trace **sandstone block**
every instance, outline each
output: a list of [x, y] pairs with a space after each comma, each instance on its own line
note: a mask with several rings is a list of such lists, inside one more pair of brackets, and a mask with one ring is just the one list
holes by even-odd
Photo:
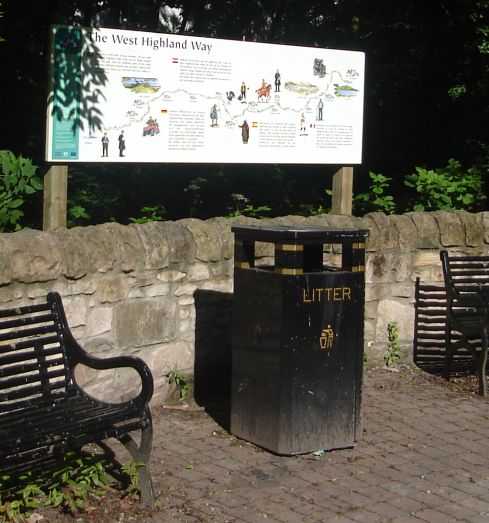
[[402, 255], [397, 251], [382, 251], [374, 253], [369, 253], [366, 258], [366, 273], [365, 278], [367, 284], [378, 283], [386, 283], [396, 281], [403, 281], [409, 278], [412, 271], [412, 257], [408, 255]]
[[147, 299], [133, 300], [117, 304], [115, 308], [114, 328], [116, 344], [119, 348], [147, 346], [167, 341], [171, 341], [175, 339], [177, 330], [176, 311], [176, 305], [175, 300], [171, 297], [157, 298]]
[[101, 225], [102, 230], [105, 230], [111, 239], [112, 247], [116, 257], [116, 266], [123, 272], [129, 272], [134, 271], [137, 267], [140, 259], [142, 248], [142, 243], [136, 229], [132, 227], [128, 227], [117, 223], [107, 223]]
[[461, 246], [465, 246], [465, 229], [458, 213], [442, 211], [434, 211], [432, 214], [437, 222], [440, 233], [440, 242], [443, 247]]
[[399, 235], [398, 230], [388, 216], [381, 212], [373, 212], [366, 215], [365, 218], [371, 219], [377, 227], [377, 244], [379, 250], [397, 249], [399, 244]]
[[110, 332], [112, 327], [113, 311], [112, 306], [100, 306], [96, 307], [92, 307], [88, 309], [85, 336], [96, 336], [105, 333]]
[[432, 213], [410, 212], [405, 214], [412, 219], [416, 227], [417, 233], [417, 248], [422, 249], [428, 249], [433, 248], [438, 249], [440, 246], [440, 231], [436, 220]]
[[161, 233], [168, 243], [169, 247], [169, 261], [175, 263], [190, 262], [194, 260], [196, 256], [196, 245], [192, 235], [189, 229], [179, 222], [168, 222], [157, 222], [156, 225], [159, 229]]
[[477, 214], [469, 213], [465, 211], [454, 211], [459, 217], [462, 224], [465, 230], [465, 244], [470, 247], [478, 247], [482, 246], [484, 239], [484, 230], [481, 213]]
[[87, 304], [85, 298], [77, 296], [70, 296], [68, 297], [63, 297], [63, 303], [68, 323], [71, 329], [73, 328], [86, 325], [87, 315]]
[[379, 240], [380, 233], [378, 227], [373, 217], [369, 214], [359, 218], [359, 222], [358, 228], [363, 229], [367, 229], [369, 232], [367, 240], [366, 251], [369, 252], [374, 252], [378, 250], [379, 246], [380, 238]]
[[189, 281], [200, 281], [207, 280], [210, 276], [210, 268], [208, 263], [197, 262], [189, 266], [187, 276]]
[[417, 247], [417, 230], [415, 224], [409, 215], [391, 215], [390, 219], [396, 228], [398, 233], [398, 247], [402, 253], [406, 253], [415, 251]]
[[193, 369], [194, 361], [194, 352], [191, 344], [179, 341], [176, 341], [171, 343], [161, 344], [151, 347], [146, 348], [140, 352], [140, 355], [150, 368], [155, 378], [164, 377], [172, 370], [178, 370], [183, 371], [186, 369]]
[[181, 220], [178, 222], [188, 228], [192, 235], [196, 246], [196, 259], [206, 262], [211, 261], [217, 261], [221, 259], [221, 243], [218, 231], [208, 222], [192, 218]]
[[482, 212], [478, 215], [484, 231], [483, 239], [484, 243], [489, 244], [489, 212]]
[[62, 273], [63, 266], [62, 261], [62, 254], [59, 242], [54, 234], [35, 230], [24, 229], [18, 232], [0, 235], [0, 250], [5, 266], [2, 270], [2, 281], [7, 283], [13, 280], [24, 283], [44, 282], [57, 279]]
[[170, 245], [166, 235], [163, 233], [160, 222], [150, 222], [145, 224], [131, 224], [129, 227], [133, 228], [137, 233], [141, 242], [143, 263], [144, 268], [148, 270], [155, 269], [163, 269], [169, 265], [170, 257]]
[[116, 254], [111, 239], [111, 233], [104, 227], [97, 225], [98, 226], [78, 227], [71, 230], [76, 233], [84, 249], [89, 260], [90, 272], [95, 273], [104, 273], [112, 269], [116, 261]]
[[102, 278], [98, 283], [97, 297], [101, 303], [113, 303], [121, 301], [127, 298], [129, 291], [126, 279], [121, 275]]
[[146, 288], [146, 295], [149, 297], [161, 296], [165, 296], [169, 294], [171, 289], [170, 284], [168, 283], [158, 283]]
[[222, 258], [226, 260], [232, 259], [234, 255], [234, 236], [231, 230], [231, 224], [228, 218], [217, 217], [209, 219], [208, 222], [217, 230], [220, 240], [221, 246]]
[[63, 259], [63, 274], [68, 278], [76, 280], [81, 278], [87, 274], [90, 268], [90, 262], [83, 244], [80, 240], [80, 236], [77, 232], [77, 229], [65, 229], [61, 228], [54, 231], [54, 235], [58, 238], [61, 248]]
[[376, 334], [376, 341], [388, 341], [388, 324], [393, 322], [397, 323], [399, 330], [399, 341], [412, 341], [414, 328], [414, 308], [411, 304], [396, 300], [386, 299], [379, 302], [377, 311]]

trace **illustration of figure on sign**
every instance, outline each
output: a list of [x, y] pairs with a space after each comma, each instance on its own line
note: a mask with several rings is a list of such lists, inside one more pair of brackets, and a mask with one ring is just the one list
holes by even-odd
[[94, 128], [93, 124], [92, 119], [91, 117], [88, 117], [88, 138], [90, 139], [95, 138]]
[[240, 87], [240, 94], [238, 98], [238, 100], [239, 100], [244, 103], [246, 100], [247, 87], [244, 81], [243, 81]]
[[334, 337], [334, 332], [330, 325], [328, 325], [328, 327], [321, 332], [320, 341], [320, 348], [323, 350], [328, 349], [332, 349], [333, 345]]
[[118, 138], [119, 148], [119, 156], [122, 157], [124, 156], [124, 152], [126, 148], [125, 143], [124, 131], [121, 131], [121, 133]]
[[326, 67], [323, 60], [324, 59], [320, 59], [316, 58], [315, 60], [314, 58], [313, 73], [314, 75], [319, 77], [322, 78], [326, 75]]
[[301, 114], [300, 123], [300, 135], [303, 136], [307, 135], [306, 130], [306, 119], [304, 113]]
[[280, 92], [281, 78], [281, 76], [279, 71], [278, 68], [275, 74], [275, 92]]
[[108, 153], [109, 139], [106, 132], [104, 134], [101, 140], [102, 144], [102, 157], [108, 157]]
[[317, 119], [318, 121], [322, 121], [323, 119], [323, 110], [324, 104], [322, 100], [323, 99], [320, 99], [317, 106]]
[[218, 127], [218, 114], [219, 110], [217, 104], [214, 104], [211, 109], [210, 113], [211, 123], [211, 127]]
[[152, 117], [150, 117], [146, 123], [146, 125], [143, 129], [143, 136], [155, 136], [155, 135], [160, 133], [159, 126], [159, 125], [156, 119]]
[[243, 144], [247, 144], [249, 139], [249, 126], [246, 120], [244, 120], [242, 125], [238, 126], [241, 128], [242, 138]]
[[267, 84], [264, 79], [263, 81], [262, 79], [262, 84], [260, 88], [256, 90], [256, 92], [258, 96], [258, 101], [269, 101], [271, 97], [270, 92], [271, 94], [271, 84]]

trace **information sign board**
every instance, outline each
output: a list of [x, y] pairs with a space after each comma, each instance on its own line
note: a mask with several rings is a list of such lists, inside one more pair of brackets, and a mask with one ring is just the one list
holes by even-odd
[[354, 165], [361, 162], [362, 144], [364, 84], [364, 53], [351, 51], [280, 45], [100, 28], [57, 27], [52, 27], [50, 82], [47, 121], [46, 160], [54, 162], [120, 162], [277, 163]]

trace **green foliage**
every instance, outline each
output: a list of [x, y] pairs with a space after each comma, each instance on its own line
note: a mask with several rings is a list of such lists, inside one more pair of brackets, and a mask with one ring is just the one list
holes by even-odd
[[179, 392], [179, 397], [181, 401], [184, 401], [187, 397], [189, 393], [191, 384], [191, 377], [180, 371], [176, 370], [171, 370], [167, 375], [168, 380], [170, 384], [175, 384]]
[[141, 224], [156, 221], [164, 221], [166, 218], [166, 208], [162, 205], [156, 205], [154, 206], [145, 206], [141, 208], [142, 216], [138, 218], [129, 218], [130, 223], [137, 223]]
[[21, 225], [20, 221], [24, 214], [22, 207], [26, 202], [29, 196], [44, 188], [40, 180], [36, 175], [37, 167], [33, 165], [31, 160], [20, 155], [17, 158], [12, 151], [6, 150], [0, 150], [0, 231], [7, 232], [13, 231], [21, 229]]
[[486, 197], [483, 191], [483, 179], [481, 171], [475, 167], [464, 170], [460, 162], [452, 158], [445, 168], [430, 170], [417, 166], [415, 173], [405, 176], [404, 181], [406, 186], [415, 189], [416, 193], [411, 204], [412, 210], [417, 211], [447, 210], [462, 209], [469, 211], [477, 210]]
[[388, 325], [388, 340], [387, 349], [384, 358], [385, 365], [389, 367], [397, 362], [401, 359], [402, 354], [399, 342], [399, 328], [397, 322], [390, 322]]
[[13, 522], [15, 523], [25, 521], [24, 514], [30, 510], [38, 508], [42, 502], [47, 506], [59, 507], [74, 515], [89, 508], [91, 501], [97, 499], [106, 494], [109, 489], [109, 480], [104, 463], [97, 457], [89, 454], [72, 451], [68, 451], [59, 461], [56, 468], [41, 471], [35, 475], [29, 471], [16, 478], [6, 475], [0, 476], [0, 517], [0, 521]]
[[144, 465], [143, 463], [130, 461], [122, 466], [122, 470], [129, 478], [129, 484], [126, 489], [126, 494], [129, 499], [136, 499], [138, 495], [139, 483], [139, 469]]
[[356, 195], [353, 200], [355, 211], [364, 214], [368, 212], [377, 211], [384, 212], [387, 214], [391, 214], [395, 212], [396, 206], [393, 196], [386, 194], [386, 189], [389, 188], [391, 180], [393, 179], [380, 174], [369, 172], [369, 176], [372, 181], [367, 192]]
[[114, 216], [117, 215], [124, 206], [123, 202], [123, 198], [119, 187], [112, 185], [108, 183], [106, 174], [103, 170], [99, 176], [85, 173], [79, 166], [70, 166], [68, 173], [68, 219], [67, 223], [68, 227], [81, 226], [91, 223], [101, 223], [115, 220]]
[[90, 216], [82, 205], [73, 205], [68, 208], [68, 226], [72, 227], [76, 223], [82, 220], [86, 220], [90, 219]]
[[271, 211], [271, 207], [267, 205], [263, 205], [255, 207], [250, 201], [247, 197], [242, 194], [236, 193], [232, 193], [231, 197], [235, 205], [235, 209], [230, 212], [228, 216], [233, 217], [242, 216], [240, 215], [256, 218], [263, 218]]
[[[329, 213], [332, 208], [325, 205], [321, 204], [317, 206], [314, 206], [310, 204], [301, 204], [299, 214], [306, 216], [316, 216]], [[331, 200], [332, 194], [332, 189], [325, 189], [326, 200]]]
[[61, 507], [75, 515], [79, 510], [84, 510], [88, 509], [90, 498], [99, 497], [105, 494], [108, 488], [108, 475], [102, 462], [92, 455], [82, 456], [75, 452], [69, 452], [64, 455], [59, 468], [53, 474], [46, 492], [47, 498], [46, 505], [51, 505], [55, 507]]
[[[1, 35], [0, 38], [0, 42], [4, 42], [5, 40]], [[0, 18], [2, 18], [4, 14], [1, 10], [0, 13]], [[0, 2], [0, 8], [2, 4]]]
[[202, 208], [203, 202], [202, 192], [205, 187], [207, 183], [207, 179], [203, 177], [199, 176], [190, 181], [189, 185], [184, 189], [188, 199], [189, 211], [189, 216], [194, 217], [199, 211]]

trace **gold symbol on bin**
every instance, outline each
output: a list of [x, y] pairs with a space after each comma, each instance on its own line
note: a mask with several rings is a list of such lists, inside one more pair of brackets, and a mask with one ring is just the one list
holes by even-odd
[[325, 349], [332, 349], [333, 345], [334, 336], [334, 332], [330, 325], [328, 325], [328, 327], [322, 330], [320, 338], [320, 347], [322, 350]]

